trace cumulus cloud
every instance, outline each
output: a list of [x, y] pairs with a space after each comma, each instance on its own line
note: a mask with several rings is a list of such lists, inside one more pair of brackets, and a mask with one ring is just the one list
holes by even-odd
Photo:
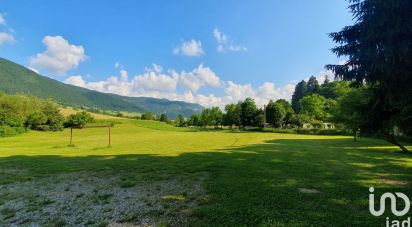
[[68, 78], [63, 82], [69, 84], [76, 86], [83, 87], [85, 87], [86, 83], [83, 79], [82, 76], [78, 75], [74, 76], [72, 76]]
[[201, 42], [193, 39], [189, 41], [183, 41], [180, 46], [176, 47], [173, 51], [174, 54], [179, 54], [189, 56], [199, 56], [204, 55], [204, 51], [203, 51]]
[[[275, 100], [282, 98], [290, 101], [293, 92], [295, 84], [290, 83], [282, 87], [276, 87], [274, 83], [268, 82], [264, 83], [260, 86], [254, 87], [250, 84], [238, 84], [232, 81], [222, 81], [211, 68], [207, 67], [202, 64], [190, 71], [185, 71], [177, 72], [172, 69], [165, 71], [161, 65], [153, 64], [151, 68], [146, 68], [143, 73], [130, 78], [126, 69], [121, 69], [118, 76], [112, 76], [102, 81], [90, 82], [86, 82], [83, 77], [79, 75], [72, 76], [63, 81], [66, 83], [102, 92], [130, 96], [139, 96], [159, 98], [165, 98], [170, 100], [183, 101], [200, 104], [206, 107], [217, 106], [222, 108], [229, 103], [234, 103], [243, 100], [248, 97], [255, 99], [257, 105], [262, 107], [271, 99]], [[202, 94], [198, 93], [199, 88], [205, 86], [221, 89], [222, 96], [212, 94]]]
[[186, 72], [184, 71], [180, 74], [179, 79], [179, 83], [187, 90], [194, 92], [199, 91], [197, 90], [203, 86], [220, 87], [222, 83], [219, 77], [208, 67], [204, 67], [202, 63], [199, 66], [190, 72]]
[[[322, 71], [321, 71], [315, 76], [319, 84], [323, 84], [327, 77], [330, 80], [328, 81], [333, 81], [335, 78], [335, 74], [330, 70], [324, 70]], [[305, 79], [306, 83], [309, 79], [309, 77], [305, 78]]]
[[46, 50], [42, 52], [31, 58], [30, 62], [30, 66], [37, 69], [44, 69], [50, 72], [55, 73], [58, 75], [64, 75], [68, 71], [74, 68], [77, 68], [80, 63], [87, 59], [86, 58], [84, 48], [80, 45], [75, 45], [71, 44], [65, 39], [61, 36], [44, 36], [42, 43], [46, 46]]
[[0, 15], [0, 25], [5, 25], [6, 24], [6, 20], [5, 20], [3, 15], [1, 13]]
[[227, 52], [238, 52], [247, 51], [247, 49], [245, 46], [238, 44], [232, 39], [228, 36], [216, 28], [213, 30], [213, 34], [215, 38], [218, 45], [217, 46], [217, 51], [222, 53]]
[[13, 43], [15, 40], [14, 36], [12, 34], [4, 32], [0, 32], [0, 45], [6, 43]]
[[12, 33], [13, 30], [7, 27], [5, 18], [4, 17], [1, 13], [0, 15], [0, 27], [5, 27], [8, 32], [0, 32], [0, 45], [7, 43], [13, 43], [15, 40], [14, 35]]

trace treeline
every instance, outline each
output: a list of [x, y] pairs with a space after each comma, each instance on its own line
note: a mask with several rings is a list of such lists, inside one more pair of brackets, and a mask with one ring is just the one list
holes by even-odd
[[291, 103], [284, 99], [280, 99], [275, 101], [271, 100], [262, 108], [257, 107], [256, 103], [252, 98], [248, 98], [235, 104], [230, 104], [226, 105], [223, 112], [219, 107], [206, 108], [199, 114], [193, 114], [190, 118], [186, 119], [180, 116], [175, 119], [175, 125], [181, 127], [187, 126], [206, 127], [211, 126], [218, 127], [222, 126], [237, 127], [261, 127], [265, 126], [283, 129], [295, 129], [305, 127], [319, 129], [338, 126], [343, 128], [343, 124], [339, 125], [342, 121], [337, 120], [343, 118], [337, 115], [343, 111], [338, 111], [340, 100], [353, 90], [349, 87], [349, 83], [344, 81], [330, 81], [326, 78], [323, 84], [320, 85], [316, 78], [312, 76], [307, 82], [303, 81], [299, 82], [296, 86]]
[[58, 131], [63, 130], [64, 127], [81, 126], [89, 122], [93, 121], [93, 117], [89, 113], [81, 112], [71, 115], [67, 119], [60, 113], [59, 106], [57, 103], [50, 99], [44, 100], [39, 99], [33, 96], [19, 95], [6, 95], [0, 92], [0, 137], [11, 136], [25, 132], [29, 129], [43, 131]]

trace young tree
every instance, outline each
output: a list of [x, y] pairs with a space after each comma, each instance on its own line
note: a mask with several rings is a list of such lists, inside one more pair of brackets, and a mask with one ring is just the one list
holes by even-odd
[[266, 117], [267, 123], [271, 124], [274, 127], [278, 127], [276, 128], [282, 127], [283, 124], [286, 116], [286, 111], [285, 107], [282, 102], [282, 101], [277, 100], [279, 101], [274, 102], [271, 100], [270, 100], [266, 108]]
[[300, 105], [299, 103], [300, 99], [307, 95], [307, 85], [305, 81], [303, 79], [302, 81], [298, 83], [295, 87], [294, 94], [293, 92], [292, 99], [292, 107], [295, 112], [295, 113], [299, 113], [300, 109]]
[[44, 101], [43, 101], [40, 108], [41, 108], [41, 112], [45, 115], [47, 119], [45, 124], [42, 126], [41, 130], [43, 130], [48, 131], [46, 130], [56, 131], [63, 130], [63, 128], [64, 118], [60, 112], [58, 104], [53, 101], [53, 100], [49, 99]]
[[369, 106], [370, 113], [368, 117], [369, 123], [361, 127], [361, 132], [379, 132], [386, 136], [388, 141], [398, 146], [404, 151], [409, 151], [396, 140], [395, 129], [397, 127], [407, 134], [412, 134], [412, 60], [412, 22], [411, 18], [412, 6], [412, 1], [408, 0], [352, 0], [351, 10], [355, 19], [355, 25], [344, 27], [340, 32], [331, 33], [330, 37], [339, 45], [331, 50], [338, 56], [345, 56], [349, 58], [344, 65], [327, 65], [326, 68], [334, 71], [337, 76], [346, 80], [352, 81], [357, 85], [362, 85], [365, 81], [372, 90]]
[[317, 94], [313, 94], [308, 96], [303, 97], [300, 101], [300, 113], [305, 114], [318, 120], [323, 120], [325, 115], [324, 112], [326, 99], [324, 97]]
[[307, 84], [307, 95], [315, 94], [319, 94], [320, 90], [320, 86], [316, 78], [317, 77], [311, 76], [308, 81]]
[[180, 114], [176, 117], [174, 124], [175, 122], [175, 126], [179, 127], [183, 127], [186, 126], [186, 122], [184, 117]]
[[212, 107], [211, 110], [211, 116], [212, 120], [211, 125], [215, 126], [216, 127], [220, 125], [222, 125], [223, 115], [223, 114], [220, 108], [218, 107]]
[[64, 124], [65, 127], [78, 127], [82, 128], [83, 127], [88, 123], [90, 123], [94, 121], [94, 117], [89, 113], [85, 111], [81, 111], [74, 114], [69, 115], [65, 123]]
[[155, 118], [153, 114], [154, 113], [148, 112], [141, 115], [141, 117], [142, 120], [154, 120]]
[[223, 117], [223, 124], [228, 126], [237, 125], [235, 126], [240, 126], [241, 122], [240, 114], [241, 110], [240, 102], [236, 104], [229, 104], [225, 106], [225, 110], [226, 112]]
[[334, 121], [342, 123], [349, 129], [351, 130], [355, 141], [361, 128], [367, 123], [368, 113], [368, 104], [370, 101], [371, 95], [369, 94], [370, 90], [369, 90], [364, 87], [361, 87], [357, 89], [353, 89], [338, 100], [335, 111], [333, 115]]
[[188, 121], [187, 122], [188, 125], [191, 126], [201, 126], [200, 116], [197, 114], [192, 114]]
[[241, 119], [241, 124], [244, 126], [256, 126], [258, 122], [257, 121], [258, 114], [258, 110], [254, 101], [252, 98], [247, 98], [241, 103], [240, 107], [241, 107], [240, 115]]
[[164, 113], [160, 115], [160, 119], [158, 119], [162, 122], [168, 122], [168, 118], [166, 114]]

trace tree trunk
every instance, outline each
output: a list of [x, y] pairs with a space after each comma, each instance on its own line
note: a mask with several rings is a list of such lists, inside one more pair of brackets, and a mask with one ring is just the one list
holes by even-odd
[[392, 135], [388, 135], [387, 137], [387, 141], [388, 141], [393, 144], [397, 146], [404, 152], [405, 152], [409, 153], [410, 151], [404, 146], [398, 142], [393, 134]]

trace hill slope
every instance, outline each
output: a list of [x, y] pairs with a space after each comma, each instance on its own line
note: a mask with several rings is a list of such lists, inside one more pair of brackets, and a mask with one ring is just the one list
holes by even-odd
[[51, 97], [62, 104], [73, 106], [80, 106], [95, 107], [108, 110], [135, 112], [152, 112], [156, 114], [165, 113], [172, 117], [181, 114], [188, 116], [193, 113], [200, 111], [203, 107], [197, 104], [193, 104], [184, 102], [142, 97], [128, 97], [112, 94], [103, 93], [75, 86], [62, 83], [47, 77], [42, 76], [22, 66], [8, 60], [0, 58], [0, 90], [8, 94], [14, 94], [21, 93], [33, 95], [42, 98], [47, 98]]

